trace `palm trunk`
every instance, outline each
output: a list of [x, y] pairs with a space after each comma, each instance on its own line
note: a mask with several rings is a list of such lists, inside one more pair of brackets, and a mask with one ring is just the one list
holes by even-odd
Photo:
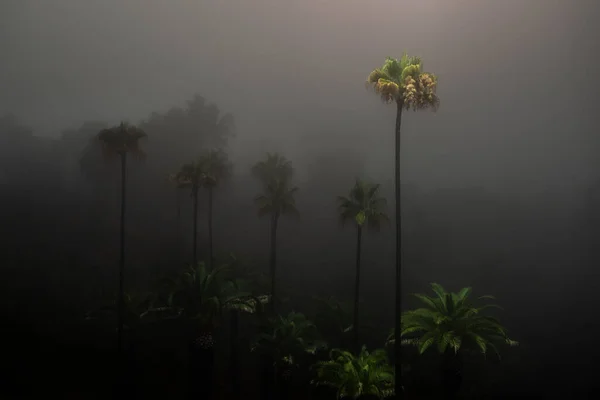
[[177, 256], [179, 260], [183, 254], [183, 250], [182, 241], [180, 236], [181, 234], [181, 189], [177, 189], [176, 196], [176, 203], [177, 201], [176, 208], [177, 211], [176, 216], [176, 239], [178, 244], [177, 247], [178, 254]]
[[193, 190], [193, 251], [192, 264], [194, 268], [196, 267], [198, 262], [197, 257], [197, 233], [198, 211], [198, 189], [196, 186]]
[[120, 358], [123, 354], [123, 332], [125, 307], [124, 300], [124, 278], [125, 256], [125, 226], [126, 204], [126, 152], [122, 152], [121, 155], [121, 204], [120, 231], [120, 249], [119, 272], [118, 312], [118, 325], [117, 329], [118, 337], [118, 350]]
[[403, 102], [397, 101], [397, 113], [395, 131], [395, 208], [396, 242], [396, 260], [395, 283], [395, 347], [395, 385], [397, 396], [400, 400], [403, 396], [402, 389], [402, 384], [401, 367], [402, 363], [401, 340], [401, 328], [402, 296], [401, 257], [401, 195], [400, 162], [401, 140], [400, 132], [401, 128], [402, 112]]
[[354, 290], [354, 318], [353, 322], [354, 342], [354, 346], [357, 351], [360, 349], [359, 344], [359, 307], [360, 285], [360, 275], [361, 253], [361, 247], [362, 229], [359, 224], [357, 227], [357, 237], [356, 260], [355, 287]]
[[233, 394], [234, 399], [241, 399], [239, 364], [239, 314], [237, 310], [231, 310], [230, 321], [231, 325], [231, 329], [230, 338], [231, 358], [230, 362], [231, 366], [231, 382]]
[[213, 228], [212, 224], [213, 206], [213, 188], [209, 186], [208, 191], [209, 194], [208, 199], [208, 230], [209, 238], [208, 236], [209, 242], [209, 269], [212, 270], [214, 262], [213, 251]]
[[270, 246], [270, 264], [271, 286], [271, 310], [274, 315], [276, 308], [275, 304], [276, 302], [276, 245], [277, 227], [279, 214], [274, 213], [271, 218]]
[[125, 358], [123, 342], [123, 334], [125, 310], [124, 287], [125, 248], [125, 226], [126, 204], [126, 152], [120, 153], [121, 159], [121, 206], [120, 229], [120, 248], [119, 271], [119, 285], [117, 309], [117, 339], [118, 357], [117, 380], [117, 390], [120, 392], [125, 389]]
[[215, 355], [215, 347], [213, 339], [212, 330], [205, 328], [201, 328], [199, 336], [190, 344], [189, 361], [189, 393], [191, 399], [197, 399], [202, 398], [211, 399], [213, 395], [215, 387], [214, 371]]
[[443, 389], [445, 398], [449, 400], [453, 400], [456, 399], [462, 382], [462, 377], [461, 373], [462, 369], [462, 356], [461, 352], [455, 353], [451, 350], [447, 350], [443, 355], [441, 368]]

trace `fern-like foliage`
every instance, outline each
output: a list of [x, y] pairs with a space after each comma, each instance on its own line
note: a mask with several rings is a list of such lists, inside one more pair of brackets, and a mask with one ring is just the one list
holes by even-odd
[[[130, 329], [140, 323], [149, 322], [171, 316], [169, 307], [157, 306], [158, 295], [154, 293], [139, 294], [125, 293], [124, 298], [124, 329]], [[86, 313], [85, 320], [109, 324], [113, 324], [116, 320], [117, 316], [117, 301], [116, 296], [112, 304], [104, 306]]]
[[[486, 309], [500, 307], [494, 304], [487, 304], [477, 308], [470, 302], [469, 297], [472, 291], [470, 287], [463, 288], [457, 293], [447, 292], [440, 284], [432, 283], [431, 286], [436, 296], [429, 296], [422, 294], [414, 294], [426, 307], [420, 308], [403, 313], [401, 335], [403, 339], [401, 344], [417, 346], [421, 354], [432, 346], [436, 346], [439, 352], [444, 353], [448, 348], [457, 353], [460, 349], [475, 350], [485, 355], [491, 349], [500, 357], [498, 346], [504, 344], [511, 346], [515, 346], [519, 343], [508, 338], [506, 330], [496, 318], [484, 314]], [[389, 345], [394, 343], [393, 331], [388, 340]], [[482, 296], [478, 299], [494, 299], [494, 296]]]
[[315, 317], [315, 322], [317, 326], [322, 333], [329, 332], [338, 336], [346, 333], [352, 331], [352, 318], [349, 305], [340, 301], [333, 296], [325, 297], [319, 297], [317, 296], [313, 298], [317, 303], [317, 311]]
[[317, 362], [313, 367], [316, 371], [317, 378], [312, 381], [317, 385], [325, 385], [337, 388], [338, 398], [357, 398], [364, 395], [376, 396], [382, 398], [392, 395], [394, 391], [394, 370], [388, 361], [386, 351], [381, 348], [369, 353], [364, 345], [359, 354], [355, 355], [348, 351], [337, 349], [333, 349], [330, 353], [330, 360]]
[[272, 355], [276, 365], [297, 365], [297, 358], [307, 353], [312, 354], [316, 353], [318, 350], [326, 348], [327, 344], [321, 340], [318, 330], [314, 323], [307, 318], [303, 313], [291, 312], [284, 316], [280, 315], [270, 320], [266, 332], [260, 333], [252, 348], [253, 351], [262, 351]]
[[166, 281], [164, 286], [168, 294], [166, 300], [168, 306], [178, 315], [192, 319], [198, 319], [203, 325], [212, 326], [220, 318], [224, 310], [236, 310], [248, 313], [254, 313], [262, 307], [269, 300], [268, 296], [258, 296], [249, 291], [244, 291], [245, 282], [234, 278], [232, 265], [228, 264], [221, 265], [209, 271], [205, 264], [201, 262], [196, 266], [190, 266], [178, 277]]

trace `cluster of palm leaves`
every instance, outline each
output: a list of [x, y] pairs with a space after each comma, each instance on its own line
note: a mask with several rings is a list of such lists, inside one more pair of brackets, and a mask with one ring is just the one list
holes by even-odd
[[197, 320], [203, 327], [212, 328], [218, 324], [224, 311], [232, 310], [249, 313], [255, 313], [261, 310], [264, 304], [269, 301], [269, 297], [265, 295], [259, 296], [251, 291], [247, 282], [235, 278], [232, 265], [224, 264], [212, 270], [208, 269], [205, 263], [201, 262], [194, 266], [190, 266], [174, 279], [164, 280], [162, 292], [167, 306], [174, 314], [190, 319]]
[[394, 393], [394, 368], [389, 364], [386, 351], [381, 348], [369, 353], [364, 345], [357, 355], [345, 350], [335, 349], [331, 350], [329, 360], [317, 362], [313, 367], [316, 371], [316, 377], [312, 382], [317, 385], [324, 385], [336, 388], [338, 398], [350, 398], [355, 399], [361, 396], [369, 395], [384, 398], [390, 396]]
[[341, 302], [332, 296], [327, 297], [316, 297], [314, 298], [317, 303], [317, 310], [315, 316], [315, 323], [323, 335], [327, 335], [329, 343], [333, 345], [341, 345], [345, 335], [353, 330], [352, 319], [352, 315], [347, 305]]
[[[503, 345], [516, 346], [517, 342], [510, 339], [505, 329], [496, 318], [485, 314], [485, 309], [501, 307], [494, 304], [488, 304], [478, 307], [474, 306], [470, 301], [469, 297], [472, 291], [470, 287], [463, 288], [458, 293], [448, 292], [439, 284], [434, 283], [430, 285], [436, 296], [429, 296], [422, 294], [414, 294], [426, 307], [405, 312], [402, 316], [402, 329], [401, 334], [403, 338], [401, 344], [417, 346], [421, 354], [434, 345], [440, 353], [445, 353], [449, 349], [456, 353], [463, 349], [470, 351], [478, 351], [485, 355], [491, 349], [500, 357], [498, 346]], [[393, 332], [388, 339], [388, 343], [394, 344], [395, 340]], [[491, 296], [482, 296], [478, 299], [495, 299]]]
[[190, 188], [193, 201], [193, 253], [192, 262], [195, 266], [197, 262], [197, 234], [198, 212], [198, 201], [199, 189], [203, 187], [207, 189], [208, 197], [208, 222], [209, 244], [208, 248], [209, 252], [209, 266], [213, 266], [214, 259], [213, 254], [213, 232], [212, 225], [213, 203], [213, 191], [223, 179], [227, 178], [231, 173], [232, 166], [228, 159], [227, 154], [221, 149], [209, 149], [204, 152], [196, 161], [182, 165], [179, 171], [169, 176], [169, 180], [179, 189], [184, 188]]
[[404, 108], [416, 110], [431, 108], [436, 109], [439, 105], [439, 99], [436, 94], [437, 84], [437, 76], [422, 70], [422, 61], [420, 57], [409, 56], [405, 53], [399, 60], [391, 57], [387, 57], [382, 67], [373, 70], [369, 75], [367, 79], [367, 83], [373, 85], [374, 89], [381, 97], [384, 102], [389, 103], [395, 102], [401, 103]]
[[253, 351], [263, 352], [272, 356], [274, 361], [275, 365], [282, 366], [298, 365], [298, 358], [305, 354], [314, 354], [319, 350], [324, 349], [328, 346], [321, 338], [318, 330], [315, 324], [307, 318], [303, 313], [291, 312], [286, 315], [279, 315], [270, 319], [269, 323], [265, 330], [259, 334], [252, 348]]
[[[150, 320], [160, 314], [169, 313], [168, 307], [154, 307], [154, 297], [152, 294], [140, 295], [124, 293], [124, 324], [123, 328], [126, 330], [130, 329], [139, 323]], [[113, 304], [107, 305], [91, 311], [87, 312], [85, 316], [86, 321], [90, 321], [105, 323], [113, 320], [117, 314], [118, 306], [116, 299]]]

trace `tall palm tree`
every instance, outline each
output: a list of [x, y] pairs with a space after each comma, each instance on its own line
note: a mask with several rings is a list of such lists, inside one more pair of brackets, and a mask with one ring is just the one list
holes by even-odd
[[231, 172], [231, 165], [225, 152], [221, 150], [212, 149], [205, 152], [200, 158], [198, 162], [200, 166], [201, 174], [201, 183], [203, 187], [207, 188], [208, 192], [208, 222], [209, 244], [209, 268], [213, 268], [214, 261], [213, 250], [213, 189], [218, 185], [220, 181], [228, 177]]
[[101, 130], [97, 135], [97, 139], [100, 143], [102, 147], [103, 153], [107, 160], [116, 156], [120, 156], [121, 166], [121, 207], [120, 230], [120, 249], [119, 272], [118, 319], [118, 347], [119, 355], [122, 355], [123, 349], [123, 342], [122, 338], [125, 314], [125, 299], [124, 280], [125, 258], [125, 226], [126, 204], [126, 175], [127, 155], [129, 152], [132, 156], [143, 157], [144, 153], [139, 146], [139, 140], [147, 136], [143, 131], [135, 126], [122, 122], [120, 125], [106, 129]]
[[[465, 351], [475, 351], [485, 355], [490, 349], [500, 356], [498, 346], [503, 345], [515, 346], [519, 343], [509, 338], [506, 330], [496, 318], [484, 314], [488, 308], [501, 308], [494, 304], [487, 304], [476, 308], [469, 299], [472, 289], [468, 287], [462, 289], [457, 293], [447, 292], [440, 284], [432, 283], [431, 287], [435, 294], [433, 297], [422, 294], [414, 294], [426, 307], [405, 312], [403, 316], [400, 334], [403, 342], [398, 342], [396, 333], [389, 336], [388, 343], [398, 343], [416, 346], [421, 354], [434, 345], [443, 356], [442, 371], [448, 397], [452, 398], [459, 389], [461, 379], [462, 355]], [[482, 296], [478, 299], [495, 299], [491, 296]]]
[[[433, 74], [422, 71], [422, 60], [418, 57], [410, 57], [405, 52], [400, 59], [388, 57], [382, 66], [373, 70], [367, 78], [367, 84], [373, 87], [375, 91], [385, 103], [396, 103], [395, 146], [395, 182], [396, 262], [396, 314], [397, 334], [400, 335], [401, 297], [401, 214], [400, 191], [400, 138], [402, 111], [406, 109], [420, 110], [429, 108], [436, 110], [439, 104], [439, 99], [436, 94], [437, 82], [437, 77]], [[396, 345], [395, 364], [396, 372], [401, 370], [401, 347]], [[401, 373], [395, 373], [396, 386], [400, 388]]]
[[193, 246], [192, 265], [194, 266], [198, 264], [197, 251], [197, 233], [198, 211], [198, 194], [202, 181], [202, 171], [203, 166], [200, 160], [182, 165], [179, 171], [171, 175], [171, 180], [176, 183], [178, 188], [188, 187], [191, 188], [191, 195], [193, 202]]
[[384, 211], [386, 204], [386, 200], [378, 196], [380, 184], [370, 184], [357, 179], [355, 184], [351, 190], [348, 197], [338, 196], [339, 212], [342, 224], [350, 220], [356, 222], [357, 232], [356, 257], [356, 265], [354, 295], [354, 308], [353, 321], [354, 343], [356, 349], [359, 350], [359, 308], [360, 286], [361, 246], [362, 234], [363, 226], [366, 225], [378, 231], [382, 221], [387, 221], [388, 217]]
[[294, 172], [291, 163], [284, 157], [278, 154], [267, 154], [266, 160], [259, 162], [253, 166], [252, 171], [256, 177], [260, 180], [263, 185], [263, 193], [255, 197], [255, 202], [258, 207], [258, 212], [259, 216], [270, 215], [270, 258], [271, 296], [271, 308], [274, 313], [276, 300], [276, 242], [279, 217], [285, 214], [298, 214], [295, 203], [294, 196], [298, 189], [297, 187], [291, 187], [290, 182]]

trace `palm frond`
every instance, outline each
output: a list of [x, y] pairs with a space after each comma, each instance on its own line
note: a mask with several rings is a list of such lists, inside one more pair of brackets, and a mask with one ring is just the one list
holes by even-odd
[[[475, 307], [468, 301], [472, 290], [468, 287], [462, 289], [457, 293], [447, 292], [441, 285], [434, 283], [430, 285], [436, 297], [432, 297], [422, 294], [415, 295], [426, 307], [408, 311], [402, 314], [401, 324], [402, 328], [401, 335], [403, 339], [402, 344], [417, 346], [421, 353], [435, 345], [440, 352], [444, 352], [449, 348], [457, 352], [463, 347], [473, 348], [484, 354], [491, 349], [497, 352], [497, 347], [502, 344], [512, 345], [513, 341], [508, 338], [506, 330], [497, 319], [483, 314], [487, 308], [500, 308], [493, 304], [488, 304], [481, 307]], [[388, 337], [386, 344], [394, 344], [393, 334]], [[492, 296], [481, 296], [486, 299]]]
[[348, 196], [337, 196], [339, 218], [342, 224], [349, 220], [353, 220], [360, 226], [366, 225], [375, 230], [380, 228], [381, 223], [390, 219], [385, 212], [386, 203], [385, 199], [378, 196], [380, 185], [376, 184], [367, 183], [361, 180], [356, 179], [355, 185], [352, 187]]
[[436, 93], [437, 87], [437, 77], [430, 73], [422, 71], [423, 66], [422, 61], [419, 57], [408, 56], [405, 52], [400, 59], [387, 57], [384, 63], [381, 67], [374, 69], [369, 75], [367, 79], [367, 85], [373, 88], [383, 101], [387, 103], [398, 102], [403, 108], [417, 110], [430, 108], [435, 111], [439, 106], [440, 102]]
[[104, 155], [109, 158], [115, 155], [129, 153], [137, 157], [142, 158], [146, 155], [139, 146], [140, 139], [147, 137], [146, 133], [138, 127], [122, 122], [120, 125], [102, 130], [97, 134], [97, 140], [101, 143]]

